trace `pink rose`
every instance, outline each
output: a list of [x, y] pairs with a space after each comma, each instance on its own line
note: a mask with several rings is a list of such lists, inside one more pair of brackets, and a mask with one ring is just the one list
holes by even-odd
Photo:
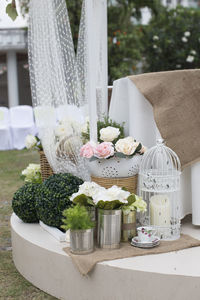
[[94, 155], [98, 158], [100, 159], [101, 158], [107, 158], [114, 155], [114, 148], [112, 143], [110, 142], [102, 142], [101, 144], [97, 145], [96, 149], [95, 147]]
[[92, 143], [93, 142], [89, 142], [87, 143], [81, 147], [80, 151], [80, 155], [83, 157], [90, 158], [93, 156], [94, 156], [94, 152], [96, 144]]

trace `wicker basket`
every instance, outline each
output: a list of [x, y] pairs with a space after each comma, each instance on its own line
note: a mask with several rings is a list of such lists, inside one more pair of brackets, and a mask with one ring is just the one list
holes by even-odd
[[121, 187], [123, 187], [127, 189], [130, 193], [132, 193], [136, 194], [137, 192], [137, 187], [138, 175], [133, 176], [129, 177], [113, 178], [99, 177], [91, 176], [91, 180], [102, 186], [106, 188], [109, 188], [113, 186], [114, 185]]
[[42, 179], [43, 181], [53, 174], [54, 174], [52, 169], [50, 165], [49, 164], [44, 152], [43, 151], [39, 151], [40, 157], [40, 163], [41, 169]]

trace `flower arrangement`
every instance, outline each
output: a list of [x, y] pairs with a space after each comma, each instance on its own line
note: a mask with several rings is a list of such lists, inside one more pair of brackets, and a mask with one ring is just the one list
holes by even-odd
[[41, 172], [40, 164], [36, 164], [30, 163], [27, 168], [23, 170], [21, 174], [21, 178], [24, 179], [25, 183], [42, 183], [42, 179]]
[[29, 134], [28, 136], [27, 134], [25, 141], [25, 145], [28, 150], [34, 149], [40, 151], [44, 150], [43, 149], [41, 141], [39, 137], [38, 136], [34, 136]]
[[[124, 129], [123, 125], [121, 125], [106, 118], [105, 118], [104, 122], [98, 122], [98, 144], [91, 141], [87, 141], [81, 148], [80, 153], [81, 156], [91, 160], [92, 161], [98, 159], [106, 159], [116, 156], [114, 157], [124, 158], [128, 157], [130, 158], [137, 154], [143, 155], [147, 148], [140, 143], [136, 141], [132, 136], [124, 137]], [[89, 137], [89, 134], [87, 130], [87, 134], [82, 133], [85, 139]], [[89, 131], [89, 125], [88, 128]]]
[[110, 210], [122, 208], [128, 210], [145, 211], [146, 207], [146, 202], [136, 195], [129, 192], [124, 189], [117, 186], [113, 186], [107, 189], [101, 186], [94, 182], [84, 182], [79, 188], [78, 192], [73, 194], [70, 198], [70, 200], [77, 204], [77, 203], [85, 205], [94, 205], [98, 208]]

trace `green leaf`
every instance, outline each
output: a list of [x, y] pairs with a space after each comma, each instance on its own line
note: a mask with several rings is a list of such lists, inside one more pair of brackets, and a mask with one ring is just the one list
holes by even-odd
[[94, 203], [91, 197], [86, 196], [85, 194], [81, 194], [74, 198], [73, 203], [78, 204], [85, 206], [94, 206]]
[[128, 207], [129, 206], [132, 204], [136, 201], [136, 197], [135, 194], [131, 194], [127, 199], [128, 203]]
[[115, 155], [117, 157], [121, 158], [125, 158], [128, 157], [124, 154], [120, 152], [116, 152]]
[[10, 18], [11, 18], [14, 22], [15, 20], [16, 19], [18, 15], [15, 5], [11, 4], [8, 4], [6, 8], [6, 12]]
[[89, 161], [91, 162], [94, 161], [98, 160], [98, 158], [94, 156], [92, 156]]
[[142, 144], [140, 142], [137, 148], [136, 147], [135, 153], [138, 153], [142, 148]]
[[112, 210], [121, 208], [122, 204], [119, 200], [108, 201], [104, 201], [102, 200], [98, 202], [97, 207], [101, 209], [108, 210]]

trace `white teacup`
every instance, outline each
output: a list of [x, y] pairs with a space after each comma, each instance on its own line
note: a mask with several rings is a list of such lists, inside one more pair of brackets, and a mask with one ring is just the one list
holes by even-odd
[[150, 226], [144, 226], [142, 227], [138, 227], [137, 230], [139, 241], [143, 243], [148, 242], [152, 242], [154, 240], [156, 232], [156, 229]]

